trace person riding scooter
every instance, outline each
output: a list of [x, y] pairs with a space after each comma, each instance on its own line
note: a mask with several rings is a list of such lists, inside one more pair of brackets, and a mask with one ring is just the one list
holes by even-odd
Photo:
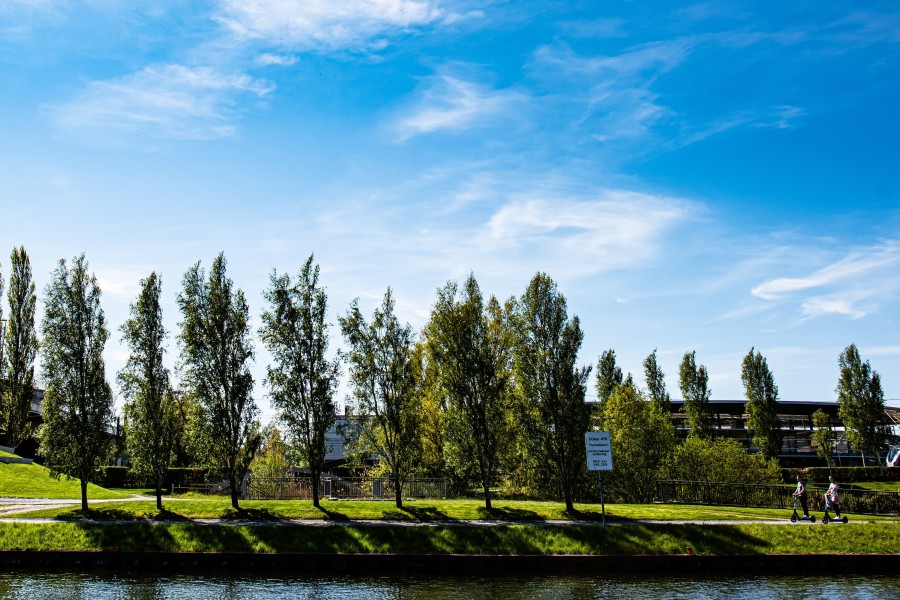
[[801, 475], [797, 474], [797, 488], [792, 495], [799, 500], [803, 511], [803, 518], [808, 519], [810, 518], [808, 510], [808, 497], [806, 487]]

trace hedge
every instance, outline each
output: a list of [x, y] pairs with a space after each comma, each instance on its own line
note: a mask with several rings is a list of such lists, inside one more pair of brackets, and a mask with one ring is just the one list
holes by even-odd
[[[154, 487], [155, 483], [144, 478], [135, 476], [128, 467], [114, 466], [100, 467], [97, 484], [109, 488], [145, 488]], [[202, 485], [205, 483], [208, 469], [203, 468], [168, 468], [162, 487], [169, 490], [173, 487], [182, 487]]]
[[807, 484], [818, 484], [827, 485], [829, 475], [833, 475], [838, 483], [845, 482], [889, 482], [900, 481], [900, 469], [879, 466], [871, 467], [824, 467], [790, 468], [782, 469], [782, 475], [786, 483], [796, 483], [796, 478], [799, 473]]

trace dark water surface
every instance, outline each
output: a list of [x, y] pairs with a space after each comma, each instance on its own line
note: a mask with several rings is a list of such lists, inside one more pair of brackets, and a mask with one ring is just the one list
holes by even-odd
[[833, 599], [900, 599], [900, 576], [882, 577], [833, 576], [719, 578], [543, 576], [529, 577], [377, 577], [275, 577], [215, 574], [199, 576], [189, 575], [126, 575], [107, 572], [84, 574], [65, 572], [13, 572], [0, 574], [0, 598], [39, 600], [78, 598], [89, 600], [134, 599], [148, 600], [186, 598], [191, 600], [277, 598], [354, 600], [359, 599], [475, 600], [480, 598], [581, 600], [606, 598], [621, 599], [715, 598], [740, 599], [814, 598]]

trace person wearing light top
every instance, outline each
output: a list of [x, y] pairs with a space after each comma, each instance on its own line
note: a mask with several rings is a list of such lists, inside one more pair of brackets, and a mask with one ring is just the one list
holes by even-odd
[[840, 518], [841, 514], [840, 509], [840, 500], [838, 494], [838, 485], [834, 480], [833, 476], [829, 476], [830, 485], [825, 495], [827, 503], [826, 510], [829, 506], [834, 509], [836, 517]]
[[799, 499], [803, 512], [804, 517], [809, 518], [808, 507], [807, 492], [806, 487], [800, 475], [797, 475], [797, 488], [793, 495]]

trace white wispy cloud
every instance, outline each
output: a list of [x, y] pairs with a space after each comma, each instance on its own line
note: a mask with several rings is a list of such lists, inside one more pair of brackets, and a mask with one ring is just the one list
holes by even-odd
[[509, 119], [516, 107], [524, 107], [527, 102], [525, 95], [515, 90], [499, 90], [447, 73], [443, 73], [428, 79], [427, 83], [416, 99], [394, 121], [391, 127], [396, 133], [401, 142], [415, 136], [442, 131], [451, 132], [463, 130], [483, 125], [489, 126], [500, 120]]
[[801, 306], [802, 313], [807, 317], [811, 317], [822, 316], [830, 314], [842, 315], [847, 316], [853, 319], [858, 319], [865, 316], [865, 312], [853, 306], [853, 302], [849, 299], [841, 298], [813, 297], [803, 302]]
[[339, 48], [364, 49], [383, 44], [381, 36], [434, 22], [446, 16], [436, 3], [428, 0], [343, 0], [336, 2], [329, 0], [222, 0], [220, 13], [216, 18], [240, 39], [254, 40], [296, 49], [329, 50]]
[[270, 65], [286, 67], [294, 65], [297, 61], [297, 58], [293, 56], [289, 56], [267, 53], [263, 53], [256, 59], [256, 63], [261, 66], [272, 66]]
[[545, 45], [536, 50], [531, 68], [541, 80], [551, 83], [553, 91], [548, 97], [555, 103], [575, 103], [581, 107], [581, 113], [574, 123], [578, 127], [588, 127], [595, 139], [606, 142], [626, 138], [633, 138], [646, 135], [661, 120], [673, 114], [654, 89], [654, 84], [660, 75], [678, 66], [690, 53], [693, 43], [689, 38], [650, 43], [628, 49], [616, 55], [581, 56], [565, 45]]
[[571, 272], [573, 264], [583, 275], [643, 264], [657, 254], [662, 246], [663, 236], [693, 215], [692, 204], [683, 200], [620, 190], [605, 190], [593, 199], [522, 198], [513, 200], [496, 211], [485, 227], [480, 241], [485, 251], [506, 253], [521, 259], [521, 254], [538, 255], [540, 260]]
[[58, 128], [70, 135], [95, 143], [117, 145], [151, 146], [161, 141], [178, 140], [211, 140], [230, 136], [235, 133], [236, 99], [247, 94], [263, 96], [273, 90], [269, 84], [242, 73], [225, 73], [209, 67], [190, 67], [176, 64], [150, 65], [135, 73], [111, 80], [92, 82], [71, 101], [44, 106], [45, 111]]
[[799, 295], [800, 309], [803, 320], [825, 315], [841, 315], [856, 319], [864, 317], [869, 311], [877, 309], [880, 299], [892, 296], [900, 287], [900, 276], [896, 267], [900, 264], [900, 242], [888, 241], [876, 246], [850, 251], [846, 256], [822, 267], [805, 276], [795, 277], [780, 277], [766, 281], [752, 288], [751, 294], [766, 301], [786, 301]]
[[769, 280], [753, 288], [751, 292], [755, 296], [769, 300], [777, 299], [789, 293], [827, 286], [858, 278], [867, 278], [873, 271], [892, 268], [900, 262], [900, 243], [888, 242], [883, 245], [863, 250], [852, 252], [842, 259], [821, 268], [807, 276], [790, 278], [784, 277]]

